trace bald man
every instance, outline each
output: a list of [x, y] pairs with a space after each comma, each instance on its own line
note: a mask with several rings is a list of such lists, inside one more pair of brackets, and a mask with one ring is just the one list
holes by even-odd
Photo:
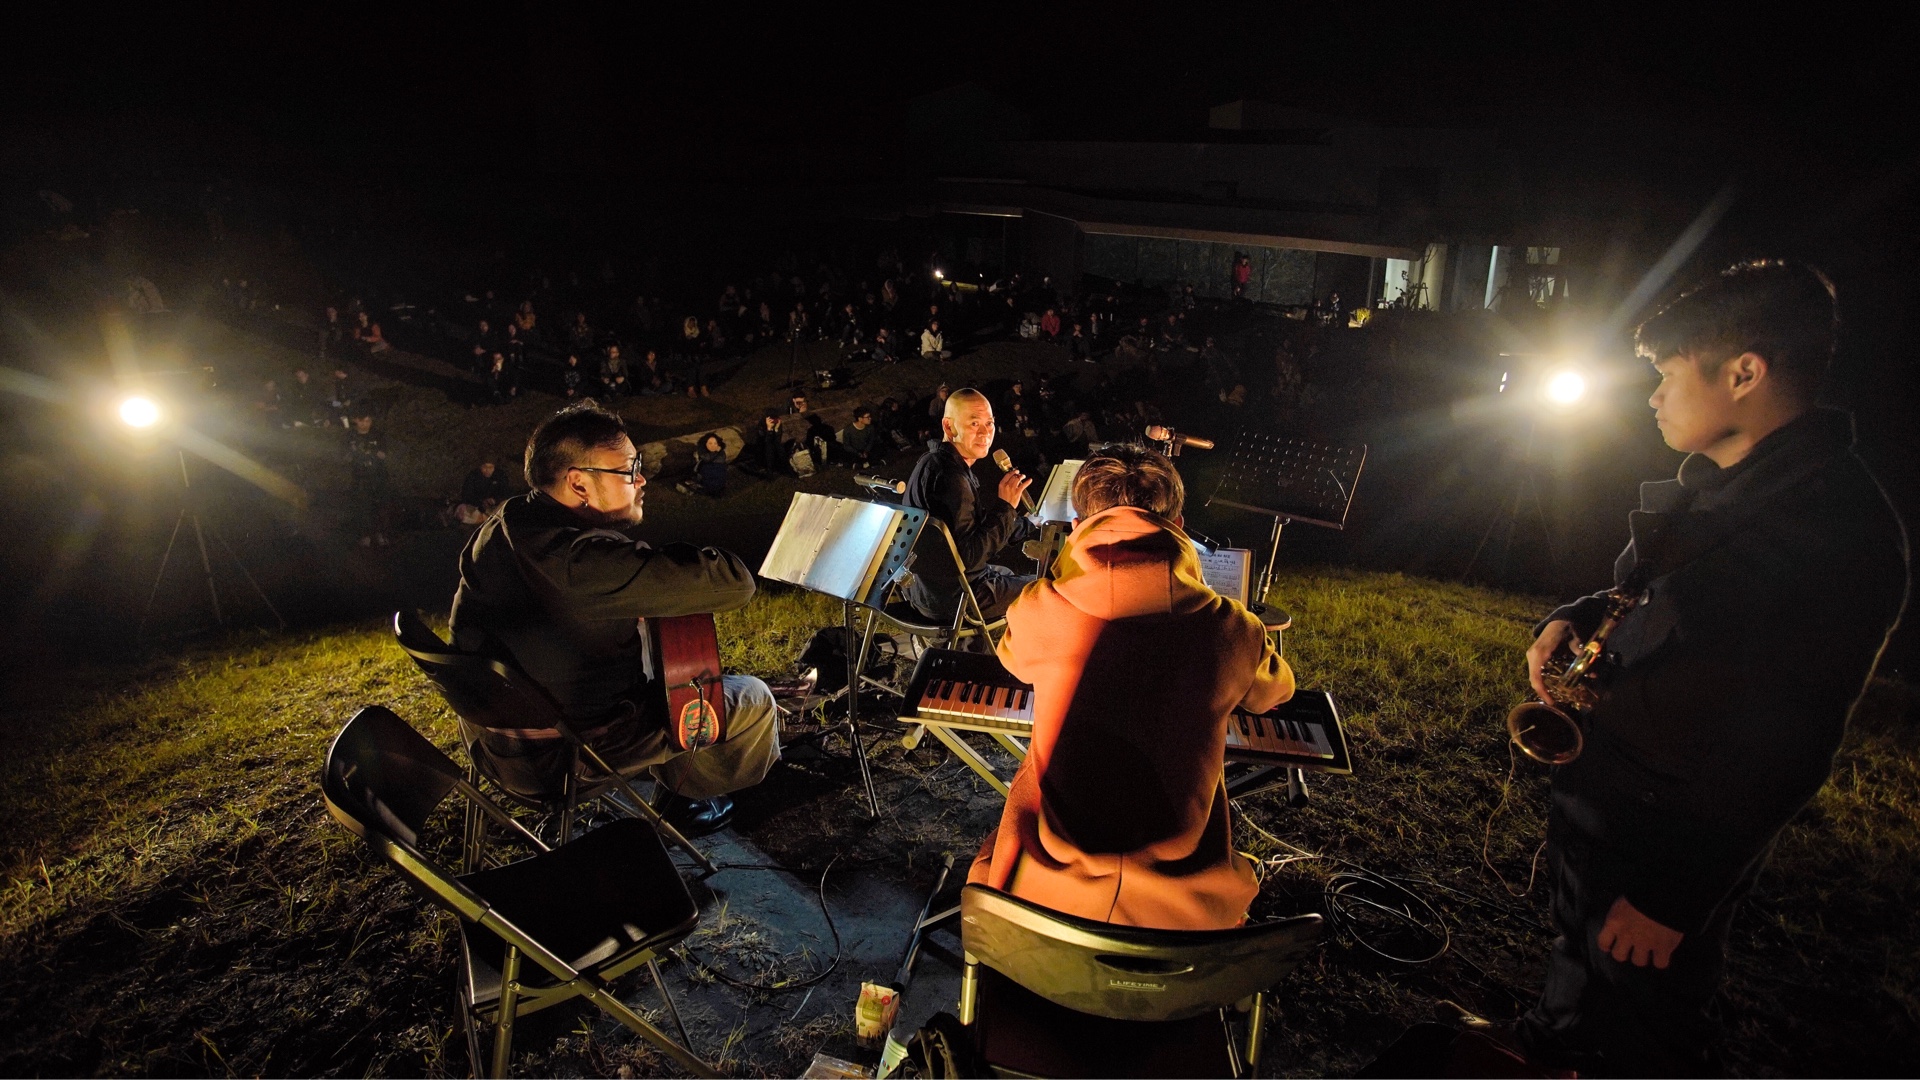
[[[1016, 509], [1032, 480], [1016, 470], [1004, 473], [995, 489], [982, 495], [973, 465], [991, 452], [996, 428], [991, 403], [976, 389], [958, 389], [947, 398], [942, 420], [943, 442], [918, 460], [909, 478], [903, 500], [906, 505], [923, 509], [948, 525], [966, 569], [966, 577], [987, 619], [998, 617], [1033, 577], [988, 561], [1019, 534], [1024, 523]], [[922, 615], [944, 624], [954, 617], [960, 594], [960, 574], [949, 554], [928, 529], [918, 551], [906, 597]]]

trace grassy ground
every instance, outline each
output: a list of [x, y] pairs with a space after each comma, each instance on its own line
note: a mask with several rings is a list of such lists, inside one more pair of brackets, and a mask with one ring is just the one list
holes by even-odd
[[[0, 1074], [452, 1074], [466, 1067], [450, 1006], [457, 937], [448, 918], [432, 914], [323, 812], [315, 780], [328, 737], [361, 704], [384, 702], [451, 749], [452, 719], [378, 625], [235, 642], [127, 667], [44, 674], [10, 689], [0, 891]], [[1334, 689], [1348, 719], [1358, 774], [1316, 782], [1309, 806], [1290, 812], [1269, 796], [1246, 800], [1240, 844], [1265, 856], [1287, 843], [1409, 878], [1451, 923], [1447, 956], [1417, 968], [1387, 963], [1336, 937], [1285, 983], [1269, 1063], [1280, 1074], [1350, 1073], [1444, 996], [1510, 1017], [1534, 989], [1545, 948], [1544, 887], [1514, 898], [1481, 862], [1482, 842], [1509, 771], [1499, 720], [1521, 686], [1514, 672], [1536, 601], [1394, 575], [1331, 571], [1287, 575], [1276, 596], [1296, 617], [1286, 647], [1304, 685]], [[1920, 935], [1906, 916], [1920, 895], [1920, 761], [1900, 688], [1883, 685], [1849, 737], [1833, 782], [1790, 830], [1737, 930], [1724, 1012], [1730, 1068], [1745, 1075], [1904, 1074], [1920, 1056]], [[792, 863], [897, 865], [905, 883], [922, 890], [939, 851], [970, 852], [997, 815], [997, 804], [931, 740], [910, 754], [890, 739], [877, 757], [886, 816], [875, 826], [861, 821], [852, 789], [775, 773], [739, 830], [761, 849]], [[735, 1072], [792, 1076], [824, 1038], [841, 1029], [852, 1000], [833, 1001], [806, 1022], [779, 1022], [786, 999], [739, 994], [725, 1062]], [[769, 593], [721, 623], [729, 666], [766, 675], [785, 670], [813, 628], [837, 613], [814, 596]], [[619, 1030], [581, 1016], [521, 1034], [521, 1073], [652, 1073], [660, 1064]], [[1524, 767], [1488, 841], [1492, 867], [1519, 888], [1542, 833], [1544, 778]], [[1318, 907], [1332, 860], [1290, 862], [1276, 871], [1257, 910], [1276, 914]], [[773, 963], [752, 919], [730, 914], [707, 924], [705, 948], [747, 972]], [[676, 962], [670, 979], [711, 982]]]

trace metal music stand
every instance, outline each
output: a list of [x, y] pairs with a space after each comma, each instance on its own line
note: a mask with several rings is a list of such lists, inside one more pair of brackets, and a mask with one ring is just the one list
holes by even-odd
[[857, 728], [859, 696], [866, 643], [855, 631], [855, 606], [881, 607], [889, 589], [906, 565], [927, 515], [925, 510], [884, 502], [796, 492], [780, 529], [758, 573], [763, 577], [792, 584], [842, 600], [848, 670], [847, 697], [847, 729], [871, 809], [876, 818], [880, 811], [870, 765]]
[[1067, 459], [1053, 466], [1048, 479], [1041, 492], [1033, 514], [1040, 522], [1041, 533], [1039, 539], [1041, 557], [1036, 560], [1038, 577], [1047, 577], [1051, 566], [1074, 522], [1074, 514], [1071, 503], [1071, 490], [1079, 471], [1085, 463], [1085, 459]]
[[1274, 433], [1242, 429], [1231, 451], [1226, 471], [1206, 505], [1226, 506], [1272, 517], [1269, 561], [1261, 578], [1257, 602], [1264, 605], [1275, 575], [1279, 545], [1284, 525], [1296, 521], [1342, 531], [1368, 450], [1365, 444], [1355, 448], [1315, 443]]

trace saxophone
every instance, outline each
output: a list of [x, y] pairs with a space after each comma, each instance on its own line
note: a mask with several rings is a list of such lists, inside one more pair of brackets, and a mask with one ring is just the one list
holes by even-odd
[[1558, 654], [1543, 665], [1542, 675], [1553, 701], [1528, 701], [1514, 707], [1505, 721], [1511, 742], [1532, 759], [1550, 765], [1564, 765], [1576, 759], [1583, 750], [1584, 737], [1579, 718], [1597, 705], [1600, 694], [1597, 667], [1607, 639], [1622, 619], [1639, 604], [1641, 593], [1617, 588], [1606, 593], [1607, 611], [1602, 623], [1570, 659]]

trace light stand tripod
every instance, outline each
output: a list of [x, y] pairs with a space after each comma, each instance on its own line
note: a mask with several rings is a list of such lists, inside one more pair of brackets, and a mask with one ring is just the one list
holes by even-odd
[[238, 570], [248, 585], [278, 624], [279, 629], [285, 630], [288, 625], [244, 564], [219, 532], [204, 522], [196, 504], [184, 451], [176, 449], [176, 454], [182, 480], [183, 500], [136, 633], [136, 640], [144, 643], [148, 624], [153, 614], [168, 567], [184, 526], [191, 524], [215, 623], [223, 630], [229, 624], [226, 611], [222, 604], [207, 541], [209, 535]]
[[1462, 573], [1463, 578], [1469, 576], [1497, 531], [1503, 533], [1489, 567], [1497, 582], [1505, 582], [1517, 530], [1529, 507], [1543, 539], [1550, 569], [1558, 568], [1558, 558], [1535, 478], [1534, 448], [1538, 420], [1534, 417], [1529, 423], [1519, 456], [1517, 475], [1510, 494], [1504, 498]]

